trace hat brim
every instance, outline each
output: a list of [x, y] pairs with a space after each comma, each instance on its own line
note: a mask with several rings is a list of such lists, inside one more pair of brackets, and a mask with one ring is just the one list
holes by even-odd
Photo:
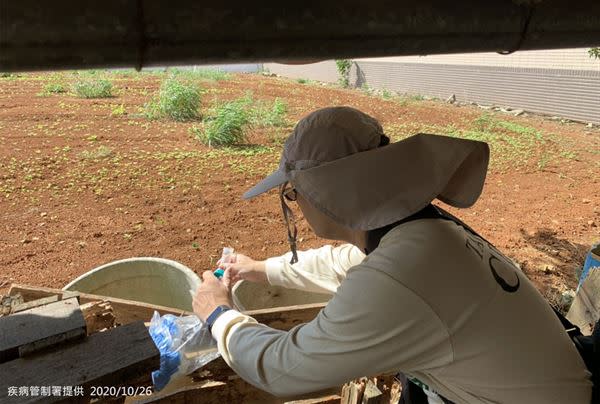
[[249, 199], [257, 196], [279, 186], [289, 180], [286, 175], [282, 170], [277, 170], [268, 176], [253, 187], [244, 193], [242, 197], [244, 199]]
[[489, 146], [482, 142], [437, 135], [418, 134], [389, 145], [358, 153], [305, 170], [292, 170], [289, 174], [290, 181], [305, 200], [338, 223], [353, 229], [364, 230], [373, 230], [398, 221], [415, 213], [436, 198], [454, 207], [465, 208], [472, 206], [481, 194], [485, 181], [489, 159]]

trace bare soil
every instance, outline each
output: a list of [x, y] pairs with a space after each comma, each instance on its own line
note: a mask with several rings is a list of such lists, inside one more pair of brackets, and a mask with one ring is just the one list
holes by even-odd
[[[201, 110], [204, 114], [215, 101], [240, 97], [250, 90], [256, 99], [273, 100], [276, 96], [288, 103], [288, 127], [249, 129], [249, 145], [225, 150], [206, 147], [191, 135], [188, 128], [201, 122], [150, 121], [140, 114], [143, 104], [149, 101], [160, 85], [161, 75], [110, 75], [117, 90], [116, 96], [108, 99], [80, 99], [69, 93], [40, 96], [45, 84], [53, 80], [68, 81], [71, 73], [26, 75], [0, 79], [0, 213], [2, 228], [0, 235], [0, 293], [11, 282], [60, 288], [77, 276], [109, 261], [136, 256], [156, 256], [176, 260], [198, 272], [213, 268], [223, 246], [229, 245], [257, 259], [285, 253], [288, 249], [277, 197], [274, 193], [248, 201], [241, 200], [241, 194], [277, 166], [282, 142], [297, 120], [314, 109], [334, 105], [351, 105], [376, 117], [395, 141], [418, 131], [475, 137], [492, 132], [492, 164], [481, 199], [472, 208], [464, 210], [450, 209], [517, 262], [542, 292], [548, 295], [577, 285], [576, 275], [591, 244], [600, 240], [600, 130], [576, 123], [563, 123], [532, 115], [516, 117], [471, 106], [455, 106], [438, 101], [403, 98], [388, 99], [363, 92], [257, 75], [235, 75], [230, 81], [205, 81]], [[302, 218], [299, 224], [300, 249], [317, 247], [329, 241], [316, 238]], [[490, 122], [505, 122], [489, 129]]]

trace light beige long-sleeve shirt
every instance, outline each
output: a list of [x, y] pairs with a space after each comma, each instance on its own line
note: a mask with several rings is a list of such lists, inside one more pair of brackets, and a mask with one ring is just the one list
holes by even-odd
[[259, 324], [252, 318], [234, 310], [223, 313], [214, 324], [212, 330], [223, 358], [241, 377], [259, 388], [281, 396], [306, 393], [337, 385], [358, 377], [399, 370], [424, 384], [431, 390], [457, 403], [557, 403], [588, 404], [591, 398], [590, 375], [576, 349], [546, 301], [515, 265], [482, 239], [471, 234], [453, 222], [439, 219], [421, 219], [402, 224], [387, 232], [377, 248], [366, 257], [356, 248], [349, 245], [334, 248], [329, 246], [300, 253], [298, 264], [290, 265], [288, 255], [267, 260], [267, 275], [270, 283], [291, 288], [333, 293], [332, 299], [313, 321], [284, 332]]

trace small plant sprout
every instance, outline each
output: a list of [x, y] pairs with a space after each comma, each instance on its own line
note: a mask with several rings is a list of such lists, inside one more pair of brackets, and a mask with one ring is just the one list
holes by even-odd
[[111, 111], [111, 116], [122, 116], [126, 114], [126, 110], [124, 104], [120, 104], [113, 107]]

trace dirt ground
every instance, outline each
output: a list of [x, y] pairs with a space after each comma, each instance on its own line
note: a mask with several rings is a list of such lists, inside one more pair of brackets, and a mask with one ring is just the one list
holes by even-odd
[[[156, 256], [176, 260], [198, 272], [213, 268], [223, 246], [228, 245], [259, 260], [288, 251], [278, 200], [274, 193], [247, 202], [240, 199], [242, 193], [277, 165], [282, 142], [300, 117], [317, 108], [332, 105], [351, 105], [376, 117], [395, 141], [418, 131], [490, 140], [492, 163], [482, 197], [472, 208], [464, 210], [450, 209], [517, 262], [543, 293], [550, 294], [577, 286], [576, 273], [592, 243], [600, 241], [600, 129], [577, 123], [562, 122], [531, 115], [518, 117], [473, 106], [457, 106], [418, 97], [387, 97], [312, 83], [304, 84], [282, 78], [240, 74], [227, 81], [203, 81], [202, 113], [216, 101], [238, 97], [251, 90], [255, 99], [273, 100], [276, 96], [288, 103], [287, 127], [250, 129], [249, 146], [225, 149], [209, 149], [191, 135], [188, 129], [199, 122], [150, 121], [139, 112], [157, 90], [162, 76], [158, 74], [109, 74], [117, 90], [116, 96], [108, 99], [80, 99], [69, 93], [41, 95], [44, 85], [53, 80], [69, 80], [69, 74], [30, 74], [0, 79], [0, 210], [2, 229], [0, 236], [0, 284], [4, 289], [12, 282], [60, 288], [77, 276], [109, 261], [136, 256]], [[320, 246], [327, 241], [316, 238], [302, 219], [299, 225], [299, 246], [303, 249]]]

